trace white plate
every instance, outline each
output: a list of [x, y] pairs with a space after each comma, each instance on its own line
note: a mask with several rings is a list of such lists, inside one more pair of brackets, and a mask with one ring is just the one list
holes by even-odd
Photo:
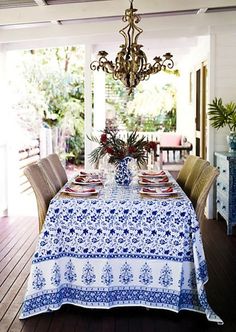
[[167, 174], [162, 174], [164, 175], [156, 173], [155, 172], [151, 173], [152, 172], [148, 173], [149, 172], [145, 173], [145, 172], [143, 173], [139, 173], [138, 175], [139, 177], [152, 178], [163, 178], [167, 176]]
[[89, 177], [98, 177], [98, 174], [96, 173], [90, 172], [80, 171], [76, 176], [75, 178], [78, 177], [84, 178]]
[[87, 192], [79, 191], [71, 192], [67, 191], [64, 189], [60, 192], [65, 193], [71, 196], [82, 197], [90, 196], [93, 195], [98, 194], [98, 191], [96, 190], [92, 192]]
[[172, 182], [163, 182], [155, 181], [147, 183], [148, 182], [142, 182], [144, 181], [140, 180], [137, 182], [141, 185], [150, 186], [162, 187], [166, 187], [164, 186], [168, 187], [172, 185]]
[[98, 185], [102, 185], [102, 182], [101, 181], [97, 182], [84, 182], [86, 181], [82, 182], [84, 181], [79, 182], [74, 180], [75, 181], [72, 181], [73, 184], [82, 185], [87, 185], [91, 186]]
[[173, 190], [172, 192], [164, 192], [157, 188], [156, 191], [157, 192], [149, 192], [143, 191], [143, 190], [142, 188], [139, 192], [141, 193], [139, 194], [143, 194], [153, 197], [163, 197], [175, 195], [177, 194], [177, 191]]

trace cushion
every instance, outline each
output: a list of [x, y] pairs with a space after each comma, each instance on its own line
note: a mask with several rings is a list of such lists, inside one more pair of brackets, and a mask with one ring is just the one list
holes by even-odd
[[182, 135], [181, 135], [174, 133], [166, 132], [168, 133], [162, 133], [160, 137], [160, 145], [163, 146], [169, 146], [173, 147], [180, 146], [181, 144], [182, 139]]

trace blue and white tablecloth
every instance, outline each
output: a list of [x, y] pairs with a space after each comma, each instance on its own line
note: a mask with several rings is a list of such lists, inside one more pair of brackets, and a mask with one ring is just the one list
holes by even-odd
[[176, 189], [181, 193], [177, 198], [153, 199], [140, 196], [137, 184], [126, 188], [114, 185], [103, 188], [98, 196], [81, 199], [59, 194], [51, 201], [46, 218], [33, 259], [27, 290], [20, 318], [26, 318], [41, 313], [59, 309], [63, 304], [68, 303], [89, 308], [109, 308], [121, 306], [142, 306], [152, 308], [168, 309], [177, 312], [184, 309], [205, 313], [210, 321], [222, 322], [209, 306], [205, 292], [204, 285], [208, 280], [206, 264], [198, 221], [193, 207], [190, 201], [176, 183]]

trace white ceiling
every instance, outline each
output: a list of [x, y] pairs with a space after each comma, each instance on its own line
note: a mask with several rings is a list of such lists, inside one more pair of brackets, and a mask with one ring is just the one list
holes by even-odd
[[[106, 49], [117, 50], [123, 39], [118, 32], [124, 25], [121, 18], [125, 10], [130, 4], [129, 0], [100, 0], [94, 1], [86, 0], [0, 0], [0, 45], [6, 49], [52, 46], [80, 43], [88, 43], [93, 44], [95, 50]], [[138, 25], [144, 30], [138, 41], [144, 45], [144, 49], [158, 56], [169, 51], [179, 58], [195, 45], [199, 36], [206, 35], [215, 31], [230, 28], [236, 30], [236, 0], [134, 0], [133, 4], [141, 16], [141, 21]]]

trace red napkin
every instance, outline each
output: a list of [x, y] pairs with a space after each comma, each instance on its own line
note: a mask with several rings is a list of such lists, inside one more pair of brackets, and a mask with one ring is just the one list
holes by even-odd
[[101, 180], [99, 179], [88, 178], [82, 177], [77, 177], [76, 179], [75, 177], [75, 182], [82, 183], [80, 182], [85, 183], [97, 183], [95, 184], [101, 183]]
[[86, 177], [84, 176], [90, 175], [86, 172], [82, 171], [80, 171], [80, 176], [82, 177]]
[[169, 193], [173, 192], [173, 188], [171, 187], [166, 188], [168, 189], [163, 189], [161, 190], [163, 194], [164, 193]]
[[156, 193], [156, 190], [154, 189], [147, 188], [143, 188], [142, 190], [143, 192], [147, 192], [150, 193], [148, 192], [152, 193]]
[[149, 183], [155, 183], [155, 181], [144, 178], [142, 178], [142, 182]]
[[101, 180], [97, 179], [90, 179], [86, 182], [91, 183], [101, 183]]
[[83, 182], [86, 180], [82, 177], [76, 177], [75, 180], [77, 182]]
[[66, 187], [65, 190], [67, 192], [77, 192], [77, 190], [75, 190], [69, 187]]
[[92, 192], [90, 193], [96, 192], [95, 188], [86, 188], [88, 189], [84, 189], [81, 191], [79, 191], [85, 193], [88, 192]]
[[168, 182], [169, 180], [169, 178], [167, 176], [165, 177], [161, 180], [159, 180], [159, 183]]
[[83, 193], [92, 192], [90, 193], [96, 192], [95, 188], [88, 188], [81, 190], [77, 191], [79, 190], [75, 190], [69, 187], [66, 187], [65, 190], [66, 192], [77, 193]]
[[141, 173], [144, 175], [155, 176], [163, 175], [167, 174], [163, 171], [159, 171], [161, 172], [145, 172]]

